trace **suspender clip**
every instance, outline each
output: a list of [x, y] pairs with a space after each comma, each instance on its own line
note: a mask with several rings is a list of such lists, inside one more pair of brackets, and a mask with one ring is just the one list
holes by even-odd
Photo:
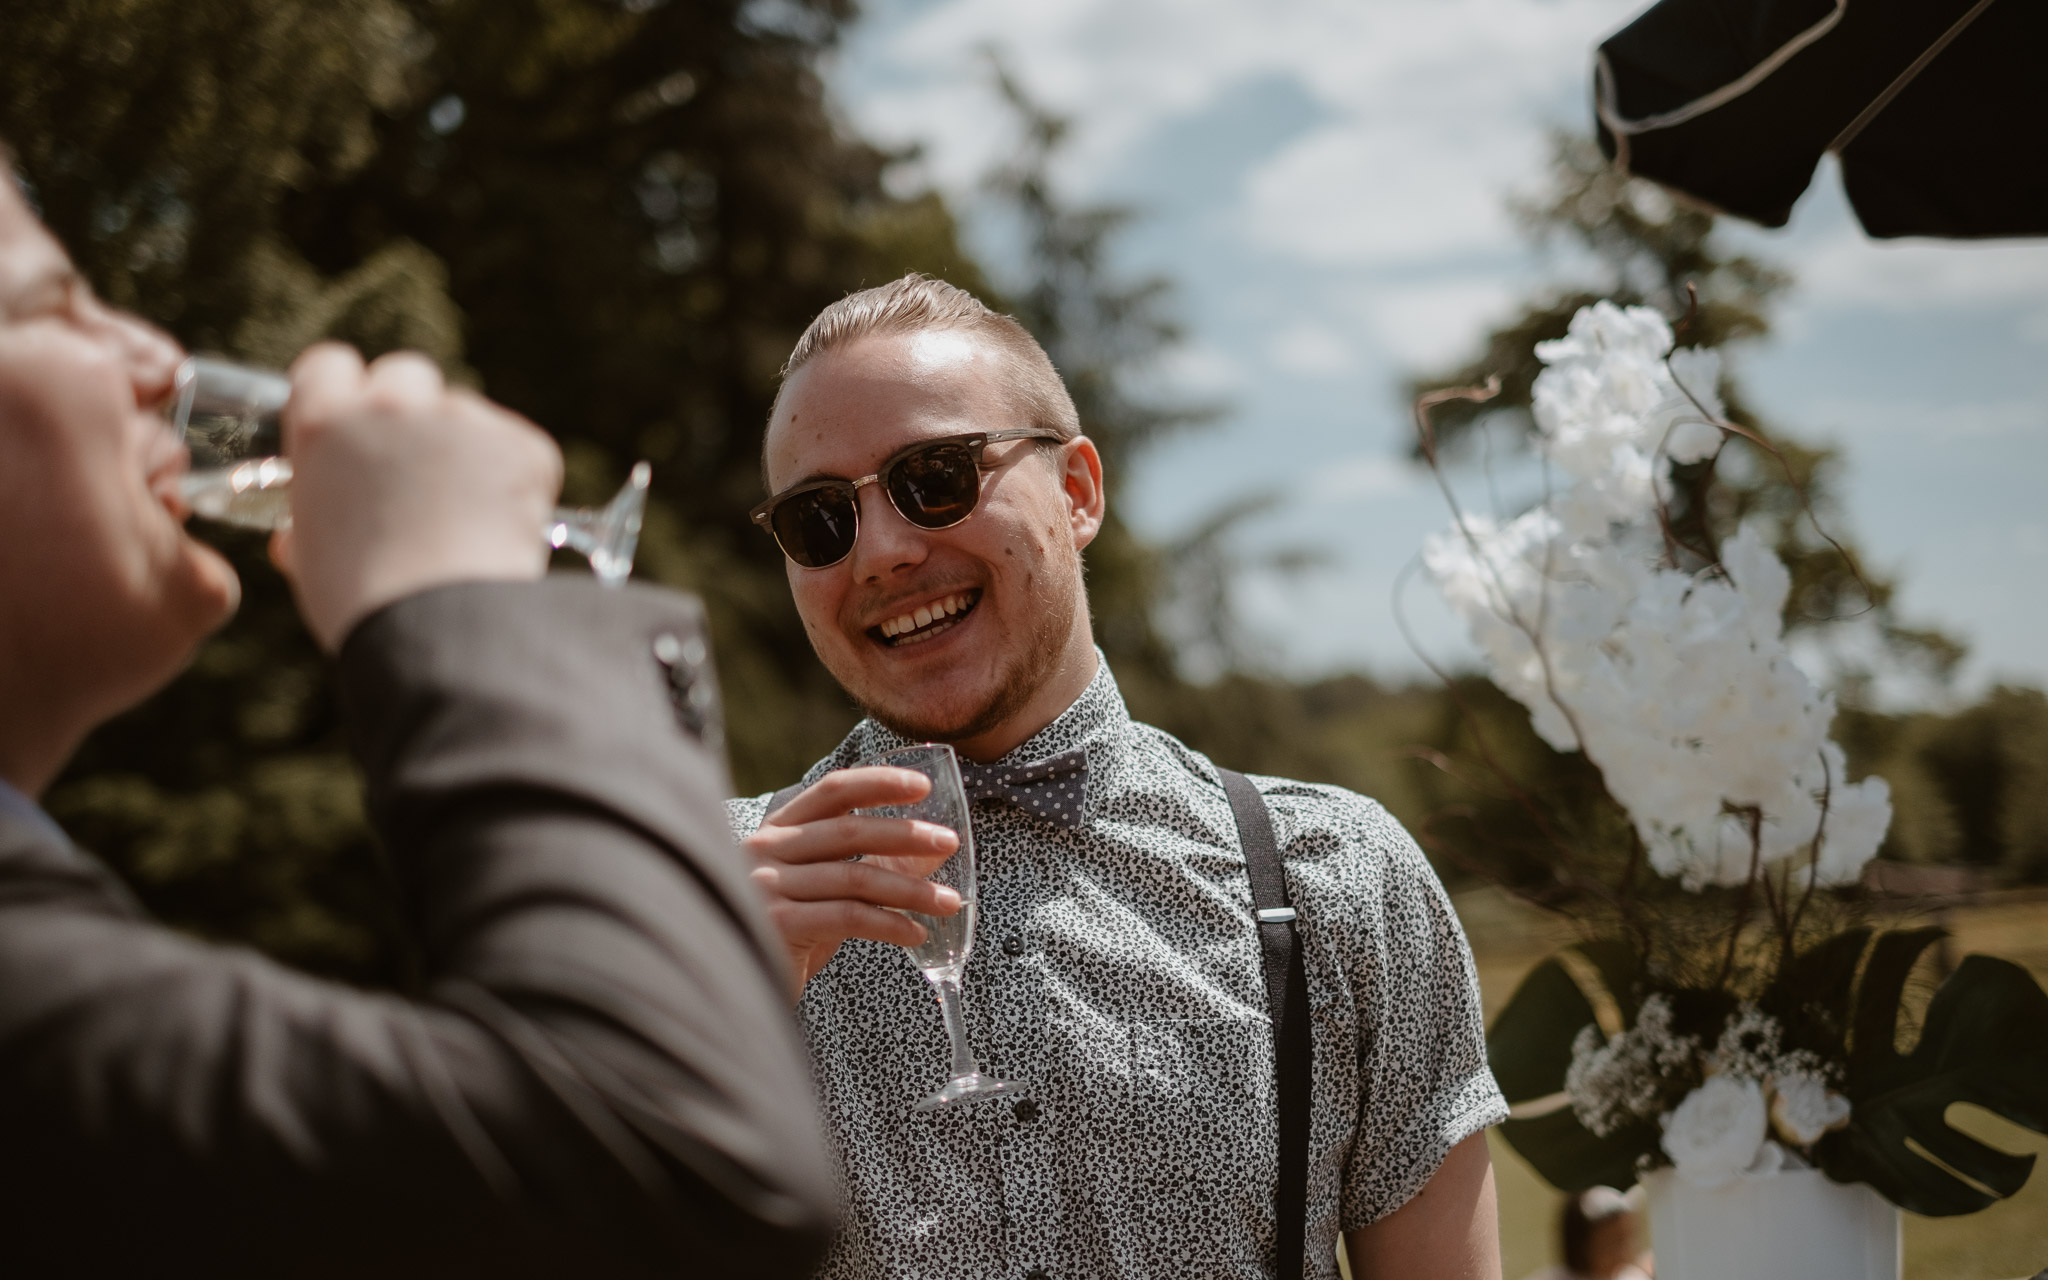
[[1277, 908], [1261, 908], [1256, 911], [1257, 921], [1262, 924], [1290, 923], [1298, 917], [1295, 909], [1291, 907], [1279, 907]]

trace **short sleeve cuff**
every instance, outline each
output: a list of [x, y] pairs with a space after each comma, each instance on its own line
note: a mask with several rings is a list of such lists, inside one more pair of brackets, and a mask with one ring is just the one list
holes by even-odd
[[1490, 1071], [1484, 1066], [1441, 1095], [1443, 1119], [1430, 1130], [1418, 1130], [1412, 1143], [1401, 1145], [1415, 1154], [1411, 1164], [1399, 1171], [1385, 1170], [1373, 1190], [1383, 1193], [1372, 1202], [1355, 1197], [1347, 1187], [1340, 1215], [1340, 1231], [1347, 1232], [1365, 1227], [1398, 1210], [1424, 1187], [1458, 1143], [1507, 1119], [1510, 1111]]

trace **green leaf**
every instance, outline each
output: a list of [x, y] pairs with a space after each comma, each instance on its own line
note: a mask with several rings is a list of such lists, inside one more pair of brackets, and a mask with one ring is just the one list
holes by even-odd
[[1641, 959], [1636, 950], [1619, 940], [1593, 940], [1578, 944], [1568, 949], [1577, 952], [1594, 966], [1608, 995], [1613, 999], [1620, 1011], [1624, 1028], [1633, 1028], [1645, 993], [1641, 985]]
[[1634, 1124], [1602, 1139], [1585, 1128], [1568, 1107], [1526, 1120], [1507, 1119], [1498, 1128], [1503, 1138], [1550, 1184], [1569, 1195], [1602, 1185], [1625, 1189], [1636, 1181], [1638, 1158], [1657, 1149], [1659, 1135], [1656, 1127], [1647, 1123]]
[[[1533, 969], [1495, 1020], [1488, 1037], [1489, 1064], [1510, 1105], [1548, 1099], [1562, 1092], [1572, 1055], [1572, 1044], [1581, 1029], [1597, 1022], [1594, 1005], [1561, 960], [1553, 956]], [[1564, 1192], [1577, 1192], [1597, 1184], [1625, 1187], [1634, 1181], [1637, 1158], [1656, 1149], [1658, 1135], [1652, 1125], [1634, 1125], [1602, 1139], [1585, 1128], [1567, 1103], [1536, 1117], [1508, 1120], [1499, 1127], [1503, 1137], [1541, 1176]], [[1579, 947], [1631, 1020], [1634, 1010], [1635, 959], [1618, 944], [1587, 944], [1602, 948], [1597, 954]]]
[[1919, 1041], [1910, 1054], [1900, 1055], [1893, 1046], [1899, 1000], [1910, 965], [1939, 930], [1881, 936], [1858, 996], [1845, 1092], [1853, 1107], [1849, 1127], [1825, 1137], [1816, 1149], [1823, 1169], [1837, 1181], [1864, 1181], [1903, 1209], [1928, 1217], [1971, 1213], [2020, 1190], [2032, 1171], [2034, 1156], [2016, 1156], [1988, 1146], [1950, 1127], [1945, 1114], [1955, 1103], [1972, 1103], [2028, 1128], [2048, 1135], [2048, 996], [2023, 967], [1984, 955], [1969, 955], [1933, 996]]
[[1595, 1010], [1563, 964], [1555, 957], [1543, 961], [1525, 978], [1488, 1033], [1488, 1056], [1493, 1075], [1510, 1105], [1543, 1098], [1562, 1091], [1572, 1055], [1572, 1044], [1580, 1029], [1596, 1022]]
[[1894, 1047], [1897, 1020], [1908, 975], [1922, 953], [1947, 934], [1943, 929], [1934, 927], [1881, 934], [1874, 946], [1855, 1000], [1849, 1062], [1852, 1073], [1858, 1069], [1881, 1069], [1898, 1057]]

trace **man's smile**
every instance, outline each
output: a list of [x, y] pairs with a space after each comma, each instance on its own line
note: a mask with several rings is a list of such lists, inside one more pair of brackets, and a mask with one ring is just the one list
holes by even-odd
[[896, 613], [866, 630], [870, 638], [889, 647], [896, 648], [920, 643], [953, 628], [977, 607], [983, 593], [979, 587], [942, 595]]

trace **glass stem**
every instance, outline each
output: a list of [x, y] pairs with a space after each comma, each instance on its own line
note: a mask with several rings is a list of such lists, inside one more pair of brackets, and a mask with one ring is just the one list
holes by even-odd
[[937, 989], [944, 1022], [951, 1045], [952, 1060], [951, 1077], [956, 1079], [980, 1074], [980, 1068], [970, 1049], [961, 1003], [962, 997], [961, 979], [957, 976], [946, 977], [934, 976], [932, 980]]

